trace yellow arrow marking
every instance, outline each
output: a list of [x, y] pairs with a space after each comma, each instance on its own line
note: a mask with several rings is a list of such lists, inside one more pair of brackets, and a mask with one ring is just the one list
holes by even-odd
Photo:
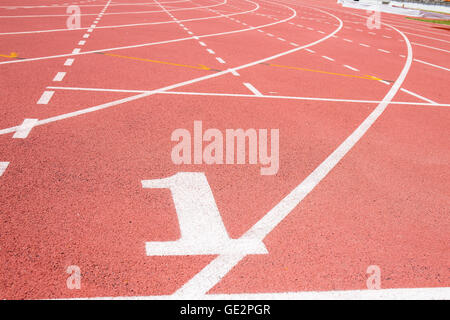
[[124, 56], [115, 54], [105, 53], [101, 53], [108, 56], [110, 56], [122, 58], [136, 60], [150, 62], [164, 64], [182, 67], [192, 68], [194, 69], [205, 70], [207, 71], [212, 69], [204, 65], [199, 64], [198, 66], [194, 66], [181, 64], [174, 63], [148, 59], [133, 57]]
[[12, 58], [17, 58], [18, 56], [19, 55], [15, 52], [11, 52], [10, 55], [2, 55], [0, 54], [1, 57]]
[[306, 71], [320, 73], [334, 75], [350, 77], [365, 79], [370, 80], [374, 80], [378, 81], [383, 80], [376, 77], [368, 75], [362, 76], [346, 74], [335, 73], [331, 72], [324, 71], [311, 69], [296, 67], [288, 66], [273, 64], [269, 64], [269, 66], [284, 68], [291, 69]]

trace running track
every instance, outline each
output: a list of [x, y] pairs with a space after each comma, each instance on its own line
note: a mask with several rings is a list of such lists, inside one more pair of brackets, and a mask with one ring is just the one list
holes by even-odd
[[[206, 298], [428, 297], [449, 298], [450, 118], [450, 28], [383, 13], [381, 29], [367, 29], [367, 12], [344, 8], [331, 0], [127, 0], [55, 1], [4, 0], [0, 6], [0, 249], [0, 298], [13, 299], [121, 297], [140, 298]], [[176, 212], [169, 189], [143, 189], [143, 180], [168, 178], [179, 172], [204, 172], [226, 229], [231, 239], [250, 239], [264, 245], [266, 253], [201, 254], [146, 256], [146, 242], [177, 240], [181, 236]], [[175, 165], [171, 159], [171, 133], [180, 127], [192, 131], [194, 120], [201, 120], [205, 129], [274, 128], [280, 131], [280, 166], [276, 175], [260, 175], [260, 165]], [[367, 268], [372, 265], [380, 266], [382, 290], [366, 290]], [[81, 289], [68, 290], [66, 268], [76, 264], [82, 272]], [[81, 27], [70, 31], [66, 26], [68, 5], [77, 5], [81, 10]]]

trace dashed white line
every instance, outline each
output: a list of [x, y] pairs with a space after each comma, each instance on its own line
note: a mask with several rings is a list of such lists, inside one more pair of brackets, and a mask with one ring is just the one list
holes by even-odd
[[252, 84], [248, 83], [243, 83], [254, 95], [259, 96], [263, 96]]
[[379, 51], [385, 53], [389, 53], [391, 52], [383, 49], [376, 49]]
[[19, 126], [13, 136], [13, 138], [18, 139], [25, 139], [29, 134], [38, 121], [38, 119], [24, 119], [23, 123]]
[[64, 66], [71, 66], [73, 64], [74, 60], [75, 59], [67, 59], [64, 64]]
[[48, 103], [52, 97], [54, 93], [54, 91], [44, 91], [37, 103], [38, 104], [48, 104]]
[[212, 54], [216, 54], [215, 53], [212, 49], [207, 48], [209, 49], [207, 49], [208, 53]]
[[225, 64], [225, 62], [222, 58], [218, 57], [216, 57], [216, 61], [217, 59], [220, 63]]
[[0, 176], [2, 176], [6, 170], [9, 165], [9, 162], [0, 162]]
[[370, 46], [366, 44], [361, 43], [358, 45], [365, 47], [370, 47]]
[[236, 70], [232, 69], [230, 69], [230, 72], [235, 76], [240, 76], [240, 75]]
[[87, 42], [83, 40], [82, 40], [78, 42], [78, 45], [83, 45]]
[[53, 81], [62, 81], [66, 74], [66, 72], [58, 72], [53, 79]]
[[346, 65], [344, 64], [343, 66], [351, 70], [355, 71], [359, 71], [359, 70], [355, 68], [348, 65]]
[[75, 48], [72, 52], [73, 54], [77, 54], [80, 53], [81, 49], [79, 48]]
[[334, 59], [327, 56], [322, 55], [322, 57], [326, 59], [332, 61], [336, 61]]

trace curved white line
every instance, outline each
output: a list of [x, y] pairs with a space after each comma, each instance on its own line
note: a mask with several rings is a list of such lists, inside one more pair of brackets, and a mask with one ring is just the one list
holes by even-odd
[[[56, 32], [64, 32], [73, 31], [86, 30], [90, 28], [88, 27], [84, 28], [70, 29], [58, 29], [40, 30], [28, 31], [8, 32], [0, 33], [0, 35], [8, 35], [29, 34], [43, 33]], [[104, 29], [119, 28], [141, 26], [154, 25], [176, 23], [169, 19], [168, 21], [154, 22], [147, 23], [125, 24], [121, 25], [105, 26], [101, 26], [95, 28], [97, 29]], [[208, 17], [187, 19], [183, 20], [178, 20], [181, 22], [202, 21], [200, 20], [217, 19], [223, 17], [223, 15], [219, 15], [213, 16]], [[259, 9], [258, 4], [255, 8], [250, 10], [227, 14], [224, 16], [231, 16], [240, 15], [253, 12]], [[254, 4], [256, 4], [249, 0], [243, 0]]]
[[[13, 6], [0, 6], [0, 8], [7, 8], [5, 9], [14, 8], [26, 9], [33, 8], [57, 8], [66, 7], [69, 5], [55, 5], [57, 6], [50, 5], [30, 6], [17, 6], [11, 5]], [[143, 5], [155, 5], [155, 3], [153, 2], [149, 2], [147, 3], [122, 3], [110, 4], [110, 6], [124, 6]], [[80, 7], [95, 7], [99, 6], [103, 7], [104, 5], [105, 4], [102, 4], [98, 5], [77, 5]], [[176, 3], [187, 2], [191, 0], [182, 0], [180, 1], [165, 2], [162, 4], [172, 3]]]
[[[66, 17], [69, 15], [65, 14], [61, 14], [63, 15], [33, 15], [11, 16], [0, 16], [0, 18], [32, 18], [55, 17]], [[205, 8], [209, 8], [224, 5], [226, 4], [227, 0], [224, 0], [223, 2], [212, 5], [197, 7], [190, 7], [184, 8], [170, 9], [167, 11], [185, 11]], [[160, 13], [165, 11], [162, 10], [159, 10], [155, 11], [145, 11], [127, 12], [105, 13], [104, 16], [111, 15], [137, 14]], [[98, 13], [93, 13], [91, 14], [80, 14], [80, 16], [98, 16]]]
[[[238, 70], [246, 68], [292, 53], [321, 42], [327, 39], [340, 30], [338, 27], [335, 32], [310, 44], [292, 49], [270, 57], [259, 60], [240, 66], [205, 76], [186, 81], [154, 90], [146, 92], [130, 97], [122, 99], [96, 106], [49, 118], [38, 121], [35, 125], [36, 126], [42, 125], [65, 119], [74, 117], [96, 111], [108, 108], [127, 102], [143, 98], [161, 92], [170, 90], [194, 83], [213, 78]], [[21, 126], [16, 126], [0, 130], [0, 135], [11, 133], [16, 131]], [[293, 19], [296, 15], [296, 11], [287, 6], [280, 4], [290, 9], [294, 13], [287, 19]], [[273, 23], [271, 24], [281, 23], [280, 22]]]
[[[176, 39], [142, 44], [121, 47], [101, 49], [96, 50], [92, 51], [88, 51], [77, 53], [64, 54], [52, 56], [41, 57], [18, 60], [5, 61], [1, 62], [0, 61], [0, 65], [5, 64], [19, 63], [51, 59], [73, 56], [77, 56], [81, 55], [92, 54], [100, 52], [104, 52], [120, 50], [134, 48], [150, 46], [154, 45], [172, 43], [182, 41], [195, 39], [200, 38], [205, 38], [231, 34], [249, 31], [274, 25], [283, 23], [293, 19], [296, 15], [295, 11], [294, 14], [287, 18], [282, 20], [263, 25], [230, 31], [212, 34], [202, 35]], [[246, 0], [245, 1], [251, 2], [258, 6], [253, 11], [257, 10], [259, 8], [259, 4], [253, 2], [254, 1]]]
[[[258, 239], [261, 241], [305, 198], [357, 143], [384, 111], [397, 92], [406, 77], [412, 62], [412, 50], [411, 45], [408, 39], [400, 30], [388, 25], [402, 35], [407, 46], [408, 54], [405, 64], [400, 74], [382, 101], [358, 127], [351, 135], [347, 137], [341, 145], [335, 150], [304, 180], [261, 219], [240, 238], [242, 239]], [[242, 254], [234, 255], [220, 255], [210, 263], [179, 289], [175, 292], [173, 296], [179, 298], [195, 298], [202, 297], [219, 282], [233, 268], [248, 255]], [[338, 20], [342, 29], [343, 22], [337, 17], [329, 13]]]

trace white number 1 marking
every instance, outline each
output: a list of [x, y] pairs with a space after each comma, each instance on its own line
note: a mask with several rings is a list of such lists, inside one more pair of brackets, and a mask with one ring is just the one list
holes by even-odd
[[248, 254], [267, 254], [268, 252], [264, 244], [261, 240], [245, 239], [231, 239], [227, 232], [218, 209], [211, 189], [204, 173], [200, 172], [180, 172], [170, 177], [161, 179], [147, 180], [142, 181], [143, 188], [166, 188], [170, 189], [178, 218], [181, 234], [181, 239], [174, 241], [167, 241], [159, 242], [154, 241], [146, 243], [146, 252], [148, 256], [191, 255]]

